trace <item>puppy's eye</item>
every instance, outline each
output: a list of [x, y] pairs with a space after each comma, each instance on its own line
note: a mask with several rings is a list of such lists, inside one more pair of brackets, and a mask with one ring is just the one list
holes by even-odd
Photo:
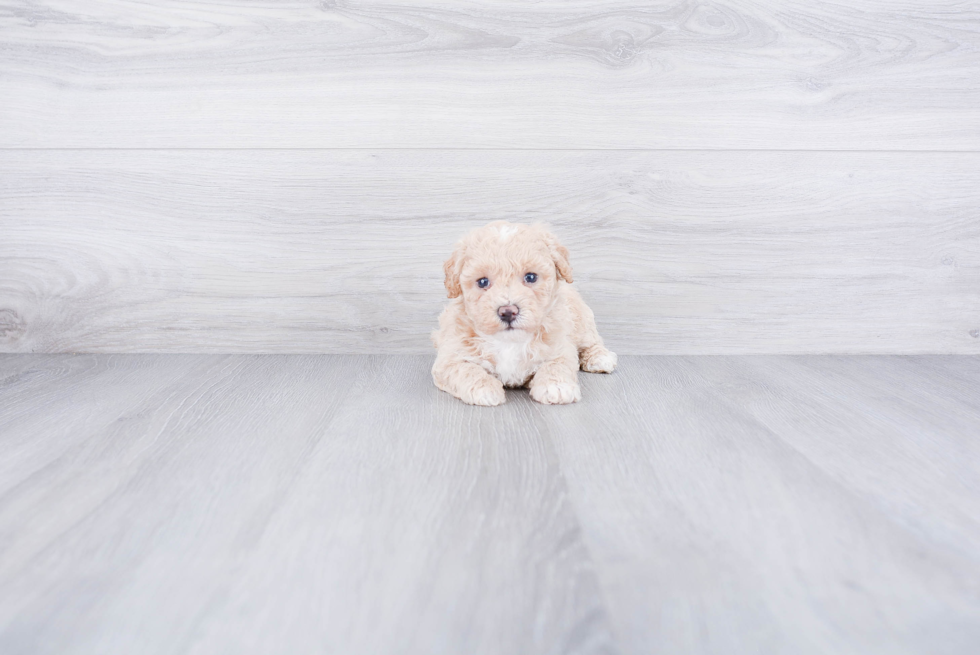
[[538, 277], [537, 274], [533, 273], [527, 273], [524, 277], [525, 282], [529, 284], [536, 282]]
[[484, 289], [488, 287], [490, 282], [488, 278], [484, 277], [477, 280], [477, 284], [479, 288]]

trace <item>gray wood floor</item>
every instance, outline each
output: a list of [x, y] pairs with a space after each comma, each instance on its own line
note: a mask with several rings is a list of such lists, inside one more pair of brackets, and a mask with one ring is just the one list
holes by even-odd
[[569, 407], [542, 407], [515, 390], [500, 409], [470, 408], [431, 387], [428, 356], [8, 355], [0, 357], [0, 653], [90, 653], [974, 653], [980, 633], [980, 357], [623, 357], [621, 369], [611, 376], [583, 376], [584, 400]]

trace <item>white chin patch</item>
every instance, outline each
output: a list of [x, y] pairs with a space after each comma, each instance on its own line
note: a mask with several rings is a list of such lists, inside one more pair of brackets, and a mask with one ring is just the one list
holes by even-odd
[[530, 334], [523, 330], [502, 330], [486, 340], [486, 347], [495, 360], [495, 365], [491, 371], [502, 381], [505, 386], [519, 386], [525, 383], [534, 372], [536, 365], [528, 349], [530, 341]]

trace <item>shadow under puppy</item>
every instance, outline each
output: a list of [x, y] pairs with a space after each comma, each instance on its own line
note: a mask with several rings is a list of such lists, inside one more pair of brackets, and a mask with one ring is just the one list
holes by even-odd
[[474, 230], [460, 240], [444, 266], [445, 285], [452, 302], [444, 308], [432, 337], [438, 352], [432, 371], [435, 386], [470, 404], [492, 406], [505, 402], [504, 387], [528, 386], [533, 400], [549, 404], [568, 404], [582, 399], [576, 371], [611, 373], [616, 366], [616, 354], [605, 348], [596, 327], [593, 313], [573, 287], [568, 251], [544, 226], [515, 224], [499, 221]]

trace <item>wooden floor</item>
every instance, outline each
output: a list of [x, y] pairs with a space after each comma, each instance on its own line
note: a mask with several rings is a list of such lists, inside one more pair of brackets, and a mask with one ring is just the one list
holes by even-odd
[[0, 653], [96, 653], [974, 653], [980, 633], [980, 357], [626, 357], [612, 376], [583, 376], [584, 400], [573, 407], [544, 407], [515, 390], [495, 409], [468, 407], [430, 386], [428, 356], [8, 355], [0, 357]]

